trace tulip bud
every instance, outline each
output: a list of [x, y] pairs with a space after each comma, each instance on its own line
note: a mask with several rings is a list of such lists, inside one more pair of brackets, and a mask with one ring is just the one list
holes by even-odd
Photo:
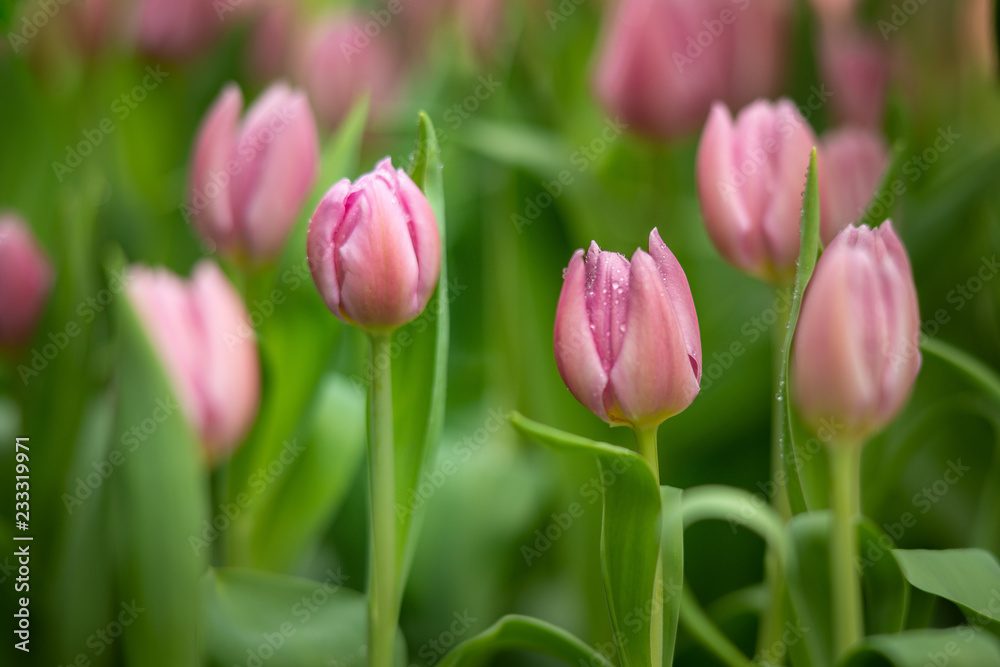
[[846, 442], [861, 441], [887, 425], [899, 411], [908, 397], [921, 364], [919, 345], [920, 324], [917, 297], [907, 253], [894, 231], [891, 222], [886, 221], [880, 228], [870, 229], [866, 226], [845, 228], [830, 244], [820, 258], [806, 290], [795, 336], [792, 372], [793, 390], [801, 413], [815, 425], [825, 418], [846, 425], [837, 438]]
[[404, 171], [393, 169], [390, 158], [384, 158], [376, 168], [353, 183], [346, 179], [339, 181], [326, 193], [311, 220], [308, 232], [307, 254], [314, 281], [330, 310], [341, 319], [371, 333], [388, 332], [412, 320], [423, 311], [438, 281], [441, 261], [441, 240], [436, 218], [425, 196]]
[[582, 249], [575, 252], [566, 271], [555, 320], [554, 349], [558, 370], [570, 391], [583, 405], [612, 426], [626, 424], [636, 428], [649, 428], [684, 410], [698, 394], [701, 375], [701, 346], [697, 316], [687, 279], [679, 263], [654, 229], [649, 236], [649, 253], [637, 248], [630, 262], [618, 253], [601, 251], [595, 242], [585, 255]]
[[819, 42], [819, 52], [820, 67], [824, 81], [830, 88], [830, 102], [836, 118], [842, 123], [877, 128], [881, 125], [890, 70], [890, 55], [882, 40], [874, 34], [868, 34], [853, 25], [843, 26], [829, 26], [823, 29]]
[[18, 216], [8, 213], [0, 213], [0, 347], [15, 347], [25, 342], [33, 333], [42, 314], [52, 286], [53, 276], [49, 261], [27, 225]]
[[793, 276], [799, 248], [799, 230], [803, 189], [812, 149], [816, 143], [812, 130], [792, 102], [783, 99], [774, 104], [759, 100], [739, 112], [735, 124], [726, 106], [718, 102], [713, 107], [702, 136], [697, 155], [697, 186], [702, 212], [709, 234], [720, 254], [732, 264], [746, 272], [773, 282], [786, 282]]
[[315, 181], [318, 158], [318, 138], [314, 120], [305, 95], [279, 83], [273, 85], [250, 107], [242, 124], [238, 121], [244, 103], [237, 85], [228, 85], [211, 108], [200, 128], [194, 151], [190, 188], [190, 204], [186, 209], [202, 236], [225, 252], [261, 260], [273, 258], [281, 249]]
[[366, 31], [366, 25], [377, 22], [362, 15], [334, 15], [319, 22], [303, 42], [297, 58], [298, 79], [306, 90], [322, 126], [330, 130], [337, 128], [360, 96], [369, 95], [373, 117], [378, 117], [393, 102], [398, 84], [397, 63], [391, 48], [392, 38], [380, 32], [370, 37]]
[[622, 0], [615, 9], [602, 41], [594, 81], [596, 95], [605, 107], [641, 132], [658, 139], [669, 139], [694, 131], [702, 123], [714, 99], [740, 106], [758, 97], [774, 94], [782, 77], [789, 3], [784, 0], [757, 0], [738, 9], [728, 0]]
[[221, 31], [222, 22], [213, 5], [213, 0], [142, 0], [137, 8], [136, 39], [141, 52], [152, 57], [178, 60], [192, 57], [205, 50]]
[[155, 349], [158, 353], [186, 418], [200, 438], [209, 460], [218, 460], [240, 443], [255, 419], [260, 399], [260, 369], [256, 343], [249, 328], [249, 316], [239, 295], [216, 265], [203, 259], [195, 268], [190, 280], [186, 281], [166, 270], [135, 267], [131, 270], [127, 293]]
[[824, 244], [829, 244], [841, 230], [850, 225], [861, 221], [878, 188], [889, 161], [889, 151], [879, 134], [863, 129], [845, 128], [828, 133], [823, 138], [819, 155], [821, 162], [819, 177], [821, 208], [821, 236]]

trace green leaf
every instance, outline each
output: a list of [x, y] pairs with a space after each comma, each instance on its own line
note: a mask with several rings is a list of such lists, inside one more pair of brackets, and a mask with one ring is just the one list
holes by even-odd
[[989, 665], [1000, 665], [1000, 643], [993, 636], [979, 632], [975, 628], [964, 626], [945, 630], [915, 630], [893, 635], [880, 635], [869, 637], [853, 650], [840, 662], [839, 667], [985, 667]]
[[511, 424], [526, 437], [559, 452], [586, 455], [596, 458], [603, 485], [603, 513], [601, 533], [601, 562], [607, 601], [623, 667], [648, 667], [653, 664], [653, 632], [660, 633], [664, 629], [649, 627], [655, 574], [660, 546], [661, 521], [660, 490], [654, 473], [645, 459], [628, 449], [579, 437], [532, 421], [515, 412], [511, 418]]
[[782, 363], [778, 393], [778, 399], [783, 406], [783, 417], [779, 422], [779, 440], [783, 465], [788, 482], [785, 486], [792, 512], [796, 514], [824, 504], [815, 486], [807, 484], [800, 475], [803, 468], [802, 453], [797, 447], [793, 433], [793, 419], [788, 379], [793, 338], [805, 290], [815, 268], [819, 249], [820, 219], [816, 152], [815, 147], [811, 154], [804, 196], [800, 231], [801, 242], [793, 293], [784, 344], [782, 350]]
[[[345, 325], [328, 310], [313, 284], [305, 251], [309, 220], [323, 196], [336, 181], [349, 176], [356, 170], [368, 109], [367, 100], [361, 100], [356, 104], [335, 135], [330, 138], [322, 151], [318, 179], [286, 244], [284, 252], [274, 272], [250, 276], [247, 298], [250, 314], [264, 319], [257, 330], [266, 379], [259, 417], [249, 441], [234, 455], [229, 480], [229, 497], [231, 503], [239, 493], [254, 493], [249, 487], [253, 473], [274, 461], [293, 435], [312, 399], [332, 353], [336, 350]], [[243, 514], [231, 537], [252, 534], [256, 512], [252, 510]], [[241, 562], [242, 544], [235, 555], [237, 562]]]
[[278, 571], [289, 571], [307, 555], [307, 550], [315, 544], [345, 499], [364, 459], [365, 445], [365, 396], [341, 375], [330, 375], [321, 383], [312, 416], [313, 422], [301, 450], [276, 483], [276, 493], [268, 496], [253, 527], [253, 561], [257, 567]]
[[591, 648], [574, 636], [564, 630], [539, 619], [516, 615], [509, 615], [503, 617], [480, 634], [460, 644], [447, 654], [438, 665], [442, 667], [463, 667], [479, 665], [497, 653], [508, 650], [522, 650], [550, 656], [561, 660], [568, 665], [592, 665], [596, 667], [613, 667], [613, 663], [599, 651]]
[[949, 364], [958, 371], [970, 379], [996, 401], [1000, 404], [1000, 378], [995, 371], [979, 360], [965, 352], [945, 342], [925, 336], [921, 336], [921, 349], [926, 352]]
[[444, 421], [449, 335], [449, 300], [445, 209], [440, 152], [433, 125], [426, 113], [420, 113], [418, 146], [410, 174], [427, 198], [436, 217], [441, 236], [441, 270], [437, 288], [426, 309], [416, 320], [393, 333], [393, 346], [400, 351], [392, 360], [393, 396], [393, 431], [395, 440], [396, 492], [397, 514], [397, 541], [398, 595], [402, 596], [416, 544], [422, 510], [412, 510], [409, 501], [415, 494], [425, 465], [435, 457]]
[[858, 565], [862, 572], [865, 609], [865, 633], [871, 635], [898, 633], [905, 628], [909, 611], [910, 587], [895, 559], [889, 557], [889, 552], [894, 546], [892, 539], [871, 520], [864, 517], [858, 525]]
[[973, 614], [994, 621], [1000, 621], [1000, 565], [994, 555], [981, 549], [917, 550], [896, 549], [892, 552], [899, 564], [905, 578], [915, 587], [954, 602]]
[[661, 485], [660, 492], [662, 515], [661, 546], [664, 599], [663, 608], [663, 649], [662, 664], [666, 667], [672, 665], [676, 642], [684, 582], [683, 547], [683, 537], [684, 529], [682, 507], [683, 490]]
[[119, 337], [118, 362], [118, 410], [115, 423], [116, 449], [123, 462], [109, 478], [114, 485], [115, 517], [120, 562], [116, 566], [120, 599], [139, 610], [123, 638], [127, 663], [152, 667], [200, 664], [198, 597], [200, 578], [207, 567], [208, 546], [200, 542], [208, 504], [208, 479], [200, 444], [181, 413], [180, 406], [142, 326], [127, 297], [116, 301]]
[[[367, 610], [366, 599], [362, 594], [344, 587], [349, 577], [338, 570], [327, 570], [318, 581], [241, 569], [210, 570], [202, 582], [201, 598], [206, 620], [206, 651], [209, 663], [213, 667], [254, 664], [253, 658], [270, 667], [297, 667], [307, 665], [365, 664]], [[396, 665], [406, 665], [405, 643], [400, 632], [397, 638]]]

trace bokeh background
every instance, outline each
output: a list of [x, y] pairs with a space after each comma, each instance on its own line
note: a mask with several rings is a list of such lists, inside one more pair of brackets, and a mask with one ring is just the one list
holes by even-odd
[[[404, 0], [383, 26], [382, 2], [81, 0], [20, 3], [3, 0], [0, 14], [0, 205], [27, 219], [57, 269], [55, 287], [33, 345], [78, 320], [84, 332], [26, 384], [17, 369], [33, 348], [9, 352], [0, 371], [0, 447], [3, 477], [0, 544], [13, 532], [12, 444], [14, 435], [31, 434], [33, 446], [33, 510], [38, 513], [32, 609], [38, 652], [24, 657], [4, 642], [5, 664], [54, 664], [45, 653], [67, 627], [102, 628], [106, 622], [72, 600], [103, 596], [117, 605], [108, 561], [69, 575], [63, 564], [78, 559], [61, 495], [74, 484], [71, 463], [89, 440], [118, 436], [102, 425], [114, 400], [116, 330], [103, 303], [86, 322], [79, 305], [109, 286], [105, 269], [117, 256], [187, 274], [198, 259], [212, 253], [183, 216], [194, 135], [203, 116], [226, 82], [237, 81], [249, 101], [276, 78], [307, 88], [326, 137], [336, 130], [355, 101], [367, 95], [372, 107], [354, 177], [386, 155], [405, 167], [414, 151], [418, 110], [432, 117], [442, 149], [448, 224], [448, 270], [454, 283], [446, 426], [433, 472], [452, 459], [455, 469], [423, 499], [426, 515], [400, 618], [413, 665], [433, 665], [452, 641], [468, 638], [506, 613], [528, 613], [564, 626], [596, 646], [612, 640], [597, 556], [600, 516], [594, 462], [564, 458], [523, 441], [494, 418], [517, 409], [534, 419], [593, 438], [630, 446], [631, 432], [608, 428], [575, 401], [561, 382], [552, 356], [552, 326], [563, 270], [574, 250], [591, 242], [630, 255], [656, 226], [687, 272], [700, 320], [706, 373], [698, 400], [660, 429], [660, 480], [677, 488], [719, 482], [765, 494], [769, 476], [771, 288], [724, 264], [707, 237], [696, 197], [693, 161], [708, 103], [680, 85], [665, 100], [688, 115], [651, 130], [597, 97], [594, 77], [616, 2], [597, 0]], [[1000, 371], [1000, 281], [994, 281], [1000, 237], [1000, 128], [994, 3], [986, 1], [734, 2], [715, 3], [743, 11], [733, 26], [751, 46], [726, 62], [746, 68], [737, 105], [761, 96], [794, 99], [818, 134], [846, 124], [862, 124], [882, 132], [899, 157], [895, 175], [905, 190], [886, 207], [911, 255], [927, 335], [952, 343]], [[981, 546], [1000, 555], [1000, 416], [966, 381], [934, 359], [926, 359], [913, 397], [901, 418], [864, 453], [864, 511], [880, 524], [897, 522], [908, 511], [918, 519], [897, 541], [906, 548]], [[755, 538], [726, 524], [698, 525], [688, 532], [684, 556], [690, 585], [721, 627], [752, 653], [764, 549]], [[345, 490], [322, 516], [318, 537], [279, 566], [262, 557], [253, 565], [318, 579], [330, 568], [342, 567], [351, 588], [363, 589], [367, 548], [364, 458], [352, 453], [329, 463]], [[305, 439], [330, 376], [363, 374], [364, 341], [355, 331], [335, 327], [305, 282], [295, 324], [313, 344], [299, 349], [324, 376], [306, 387], [301, 413], [286, 416]], [[636, 99], [669, 89], [652, 71], [673, 68], [694, 24], [628, 85]], [[676, 665], [717, 664], [681, 631]], [[972, 470], [940, 494], [932, 485], [958, 459]], [[107, 515], [80, 530], [115, 544], [114, 518]], [[754, 12], [776, 11], [783, 17], [777, 28], [747, 27]], [[80, 645], [95, 664], [126, 664], [117, 643], [100, 656]], [[508, 654], [495, 665], [548, 665], [542, 658]], [[698, 67], [729, 46], [721, 38], [693, 60]], [[0, 601], [12, 605], [11, 572], [3, 570]], [[565, 528], [557, 520], [575, 502], [585, 510]], [[342, 44], [355, 44], [358, 56], [347, 63]], [[943, 604], [935, 612], [943, 623], [955, 612]], [[475, 620], [456, 634], [455, 615]], [[731, 84], [719, 83], [714, 97], [728, 97]], [[374, 33], [356, 44], [355, 25]], [[754, 61], [754, 54], [774, 48], [777, 56]]]

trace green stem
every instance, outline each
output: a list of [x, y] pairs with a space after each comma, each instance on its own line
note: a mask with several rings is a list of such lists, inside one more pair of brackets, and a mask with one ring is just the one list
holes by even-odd
[[372, 537], [368, 603], [369, 609], [368, 647], [370, 667], [392, 667], [398, 609], [396, 601], [396, 529], [394, 516], [395, 486], [393, 422], [390, 346], [391, 334], [371, 334], [371, 362], [375, 370], [370, 389], [369, 462], [371, 532]]
[[833, 584], [834, 634], [835, 659], [840, 659], [862, 636], [861, 584], [854, 563], [857, 550], [857, 540], [855, 521], [860, 514], [860, 464], [861, 448], [859, 443], [845, 442], [835, 442], [829, 448], [831, 471], [831, 496], [834, 522], [831, 543], [831, 580]]
[[[651, 598], [651, 615], [650, 619], [651, 633], [650, 641], [651, 645], [652, 665], [658, 665], [662, 663], [663, 641], [663, 605], [664, 601], [663, 580], [663, 556], [661, 547], [657, 560], [654, 576], [653, 592]], [[657, 438], [658, 425], [648, 428], [635, 428], [635, 435], [640, 455], [648, 462], [659, 486], [659, 476]]]
[[729, 638], [719, 630], [704, 612], [691, 592], [689, 587], [686, 583], [682, 593], [680, 622], [690, 635], [713, 655], [721, 661], [730, 667], [750, 667], [751, 661], [732, 642]]

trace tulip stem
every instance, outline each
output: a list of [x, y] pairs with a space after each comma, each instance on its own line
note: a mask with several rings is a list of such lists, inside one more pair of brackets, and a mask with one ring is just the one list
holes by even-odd
[[369, 464], [371, 528], [371, 554], [368, 601], [369, 617], [368, 637], [369, 665], [373, 667], [392, 667], [394, 646], [398, 610], [396, 602], [396, 529], [394, 517], [395, 486], [393, 419], [390, 346], [391, 334], [371, 334], [371, 361], [374, 372], [370, 388]]
[[[651, 597], [651, 614], [650, 619], [651, 635], [650, 640], [652, 664], [657, 665], [662, 663], [663, 641], [663, 604], [664, 600], [663, 585], [663, 557], [662, 546], [658, 554], [654, 578], [653, 589]], [[650, 428], [634, 428], [635, 435], [640, 455], [649, 463], [658, 487], [659, 483], [658, 450], [657, 443], [657, 425]]]
[[858, 443], [842, 442], [833, 444], [828, 448], [831, 468], [831, 496], [833, 515], [833, 529], [830, 545], [831, 580], [833, 585], [835, 659], [839, 660], [863, 636], [860, 579], [854, 564], [857, 551], [857, 539], [855, 521], [860, 514], [860, 468], [861, 448]]

